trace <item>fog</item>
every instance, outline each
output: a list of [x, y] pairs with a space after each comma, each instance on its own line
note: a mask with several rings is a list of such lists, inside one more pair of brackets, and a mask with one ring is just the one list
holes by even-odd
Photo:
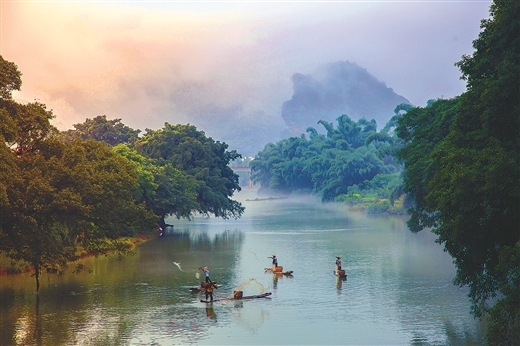
[[277, 137], [286, 125], [281, 115], [282, 105], [293, 97], [293, 74], [311, 75], [328, 63], [349, 61], [361, 67], [389, 88], [415, 105], [422, 106], [431, 98], [449, 98], [464, 92], [465, 84], [454, 64], [465, 54], [473, 53], [472, 42], [478, 35], [480, 20], [488, 17], [490, 1], [386, 2], [206, 2], [202, 3], [186, 2], [1, 2], [0, 52], [6, 60], [15, 62], [23, 74], [22, 90], [13, 94], [20, 103], [38, 99], [54, 111], [58, 128], [67, 129], [90, 118], [105, 114], [109, 119], [120, 118], [127, 125], [141, 130], [160, 128], [165, 123], [192, 123], [218, 140], [232, 141], [239, 148], [242, 140], [262, 146], [265, 139]]

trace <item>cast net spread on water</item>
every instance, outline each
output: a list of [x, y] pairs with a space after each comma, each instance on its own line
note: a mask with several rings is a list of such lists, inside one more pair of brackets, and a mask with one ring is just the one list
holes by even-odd
[[257, 294], [262, 295], [268, 288], [259, 283], [255, 278], [252, 278], [247, 280], [243, 283], [234, 289], [233, 292], [225, 299], [229, 299], [234, 298], [235, 291], [236, 292], [243, 291], [243, 289], [250, 285], [254, 285], [258, 288], [259, 292]]

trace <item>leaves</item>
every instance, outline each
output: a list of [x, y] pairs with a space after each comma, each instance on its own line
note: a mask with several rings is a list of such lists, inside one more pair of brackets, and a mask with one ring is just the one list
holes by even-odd
[[20, 90], [21, 84], [21, 73], [18, 69], [16, 65], [12, 62], [6, 61], [0, 54], [0, 97], [4, 99], [11, 99], [12, 95], [11, 96], [12, 91], [16, 90]]
[[[520, 213], [520, 106], [519, 102], [520, 84], [520, 2], [497, 0], [490, 6], [491, 18], [482, 21], [482, 31], [474, 43], [474, 56], [465, 56], [457, 63], [467, 84], [467, 91], [454, 101], [431, 102], [426, 109], [412, 109], [399, 121], [398, 134], [408, 145], [398, 153], [405, 163], [405, 190], [411, 194], [415, 202], [409, 223], [414, 232], [430, 226], [438, 236], [438, 241], [453, 258], [457, 271], [454, 283], [469, 287], [473, 313], [478, 316], [488, 312], [490, 324], [488, 339], [489, 344], [506, 345], [520, 343], [520, 312], [518, 308], [520, 293], [520, 265], [518, 260]], [[497, 302], [492, 308], [487, 305], [488, 299], [499, 296]]]
[[[244, 210], [241, 204], [230, 198], [235, 191], [240, 191], [238, 177], [228, 165], [232, 161], [242, 156], [235, 151], [227, 151], [227, 144], [219, 142], [205, 136], [203, 132], [190, 125], [173, 125], [166, 123], [163, 129], [148, 130], [143, 137], [134, 143], [136, 151], [143, 156], [152, 160], [153, 164], [164, 169], [163, 184], [158, 186], [163, 198], [167, 198], [169, 202], [161, 207], [163, 213], [189, 217], [193, 211], [206, 215], [212, 214], [218, 217], [227, 218], [231, 217], [235, 218], [240, 217]], [[193, 200], [193, 193], [197, 196]], [[159, 205], [158, 200], [155, 206]]]
[[131, 192], [137, 184], [137, 176], [133, 166], [125, 159], [113, 153], [104, 142], [75, 140], [68, 142], [60, 142], [56, 136], [58, 132], [49, 122], [55, 116], [40, 101], [21, 105], [10, 98], [10, 92], [20, 86], [19, 75], [15, 65], [2, 59], [0, 61], [0, 121], [0, 137], [4, 144], [0, 146], [0, 251], [12, 258], [28, 262], [33, 266], [38, 290], [40, 273], [44, 271], [59, 273], [72, 261], [76, 260], [76, 252], [79, 247], [105, 254], [107, 250], [126, 251], [128, 247], [116, 240], [123, 235], [132, 235], [145, 229], [152, 229], [157, 220], [155, 215], [136, 203]]
[[310, 136], [309, 141], [304, 137], [293, 137], [282, 140], [275, 144], [268, 144], [263, 151], [259, 152], [255, 158], [250, 164], [253, 173], [252, 177], [255, 182], [260, 184], [262, 189], [284, 193], [307, 193], [311, 192], [321, 195], [322, 200], [328, 201], [333, 200], [339, 195], [347, 193], [349, 186], [357, 184], [363, 184], [381, 173], [391, 173], [399, 170], [398, 166], [389, 160], [390, 165], [384, 164], [385, 155], [380, 156], [379, 149], [390, 147], [395, 141], [386, 134], [377, 135], [375, 122], [361, 119], [357, 122], [352, 121], [347, 115], [343, 115], [338, 118], [338, 129], [334, 128], [333, 124], [324, 121], [320, 121], [327, 131], [327, 136], [321, 135], [312, 127], [307, 130]]
[[129, 143], [137, 139], [138, 135], [141, 131], [132, 129], [121, 122], [121, 119], [108, 120], [105, 114], [102, 116], [98, 116], [92, 119], [87, 118], [85, 122], [73, 125], [76, 130], [69, 130], [61, 133], [60, 137], [66, 140], [71, 141], [77, 138], [85, 140], [91, 139], [97, 141], [101, 141], [106, 143], [111, 146], [123, 143]]
[[147, 209], [164, 218], [169, 215], [174, 215], [179, 218], [183, 217], [190, 218], [193, 211], [199, 209], [199, 205], [196, 199], [197, 182], [194, 178], [189, 176], [175, 168], [169, 163], [159, 166], [154, 164], [155, 160], [138, 154], [135, 150], [121, 144], [113, 148], [114, 152], [124, 157], [132, 163], [138, 176], [138, 185], [133, 191], [134, 197], [138, 203], [145, 203]]

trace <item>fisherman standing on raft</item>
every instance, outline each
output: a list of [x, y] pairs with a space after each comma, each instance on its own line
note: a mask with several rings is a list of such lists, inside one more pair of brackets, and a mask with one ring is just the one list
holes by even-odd
[[[216, 286], [214, 282], [210, 282], [205, 289], [205, 293], [206, 301], [210, 302], [213, 301], [213, 291], [216, 287]], [[210, 298], [208, 301], [208, 297]]]
[[210, 276], [209, 268], [206, 265], [205, 267], [201, 268], [203, 267], [199, 268], [199, 269], [204, 272], [205, 276], [205, 282], [207, 283], [211, 282], [209, 275]]
[[340, 256], [336, 256], [336, 269], [334, 272], [334, 274], [338, 277], [342, 279], [346, 279], [346, 277], [345, 270], [342, 270], [342, 265]]
[[276, 269], [278, 266], [278, 262], [277, 258], [275, 254], [273, 254], [272, 257], [268, 257], [268, 258], [272, 258], [272, 267], [273, 271], [276, 271]]

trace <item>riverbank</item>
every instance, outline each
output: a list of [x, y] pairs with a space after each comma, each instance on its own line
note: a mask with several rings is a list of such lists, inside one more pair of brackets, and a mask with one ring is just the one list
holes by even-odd
[[396, 200], [392, 205], [388, 199], [377, 199], [377, 200], [366, 202], [336, 202], [338, 203], [342, 203], [347, 205], [350, 211], [362, 212], [368, 215], [385, 215], [404, 216], [409, 214], [407, 211], [408, 208], [404, 206], [403, 200]]
[[[403, 216], [409, 215], [408, 211], [407, 211], [410, 206], [405, 203], [406, 197], [404, 194], [392, 201], [387, 198], [381, 198], [374, 194], [361, 195], [363, 194], [352, 193], [348, 195], [342, 195], [336, 198], [333, 202], [339, 205], [345, 205], [349, 211], [360, 212], [370, 215], [380, 215]], [[270, 196], [260, 196], [256, 195], [252, 196], [250, 191], [245, 200], [247, 202], [270, 201], [300, 197], [306, 196], [314, 198], [318, 202], [320, 197], [308, 193], [304, 194], [294, 194], [274, 197]], [[258, 190], [253, 191], [257, 192]]]
[[[33, 271], [32, 265], [24, 261], [14, 260], [0, 253], [0, 276], [5, 276], [21, 274], [26, 273], [32, 273]], [[134, 237], [126, 237], [118, 239], [130, 245], [130, 251], [136, 248], [135, 247], [155, 238], [157, 236], [154, 234], [139, 234]], [[77, 253], [78, 259], [80, 259], [92, 256], [96, 256], [96, 254], [92, 252], [89, 252], [83, 249], [79, 249]]]

